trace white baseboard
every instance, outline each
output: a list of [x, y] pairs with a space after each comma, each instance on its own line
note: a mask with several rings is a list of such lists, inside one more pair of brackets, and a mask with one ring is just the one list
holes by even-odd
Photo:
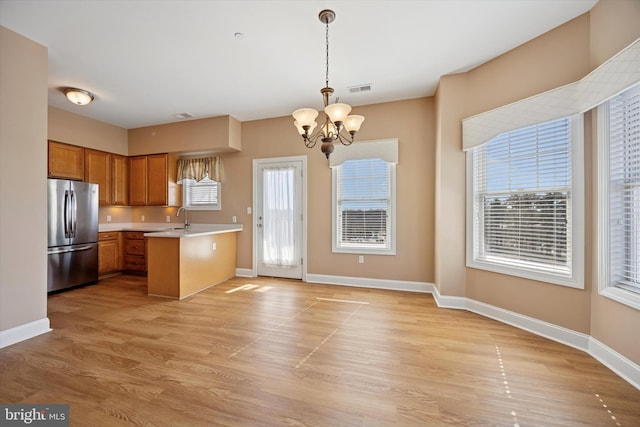
[[440, 295], [438, 288], [434, 286], [433, 296], [436, 303], [438, 307], [442, 308], [457, 309], [466, 309], [466, 298], [462, 297], [452, 296], [444, 296]]
[[34, 321], [12, 328], [6, 330], [0, 331], [0, 349], [11, 345], [31, 338], [44, 333], [51, 331], [49, 319], [47, 317]]
[[365, 278], [358, 277], [312, 274], [307, 274], [306, 279], [306, 283], [314, 283], [336, 285], [359, 287], [391, 290], [395, 290], [424, 293], [433, 293], [435, 287], [432, 283], [424, 282], [403, 281]]
[[589, 354], [628, 382], [636, 388], [640, 390], [640, 366], [622, 355], [616, 352], [601, 342], [590, 336], [589, 345]]
[[589, 335], [578, 332], [553, 324], [491, 305], [467, 298], [466, 305], [467, 310], [493, 319], [544, 337], [583, 351], [588, 352], [589, 348]]
[[236, 276], [241, 277], [255, 277], [252, 270], [251, 269], [241, 268], [236, 268]]

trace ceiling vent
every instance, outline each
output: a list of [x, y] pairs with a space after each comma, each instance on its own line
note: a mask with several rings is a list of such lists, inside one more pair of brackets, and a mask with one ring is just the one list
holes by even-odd
[[180, 119], [185, 119], [194, 117], [194, 115], [190, 113], [186, 112], [182, 113], [178, 113], [173, 115], [173, 117]]
[[361, 84], [363, 85], [359, 85], [348, 87], [347, 89], [349, 93], [355, 93], [366, 92], [371, 91], [371, 84]]

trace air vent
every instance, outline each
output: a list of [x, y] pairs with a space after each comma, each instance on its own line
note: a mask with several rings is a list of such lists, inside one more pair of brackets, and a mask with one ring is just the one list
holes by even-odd
[[178, 113], [173, 115], [173, 117], [180, 119], [185, 119], [194, 117], [194, 115], [190, 113], [186, 112], [182, 113]]
[[349, 93], [355, 93], [366, 92], [371, 91], [371, 84], [361, 84], [363, 85], [359, 85], [348, 87], [347, 89]]

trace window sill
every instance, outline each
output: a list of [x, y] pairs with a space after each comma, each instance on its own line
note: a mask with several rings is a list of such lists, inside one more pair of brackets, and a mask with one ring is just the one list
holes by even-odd
[[550, 273], [540, 272], [529, 270], [521, 269], [496, 263], [473, 260], [471, 261], [467, 261], [466, 266], [471, 268], [493, 272], [532, 280], [579, 289], [584, 289], [584, 283], [577, 278], [565, 276], [555, 275]]
[[186, 210], [193, 211], [220, 211], [222, 207], [210, 206], [193, 206], [187, 205], [189, 206], [183, 206]]
[[395, 249], [378, 249], [363, 247], [343, 248], [339, 248], [333, 247], [332, 250], [333, 253], [346, 253], [350, 254], [371, 255], [389, 255], [393, 256], [396, 255]]
[[611, 286], [604, 289], [600, 290], [599, 294], [613, 300], [633, 308], [640, 311], [640, 294], [620, 288], [613, 286]]

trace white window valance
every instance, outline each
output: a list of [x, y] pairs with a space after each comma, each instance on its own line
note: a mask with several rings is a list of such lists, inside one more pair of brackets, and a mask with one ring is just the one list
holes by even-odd
[[467, 150], [480, 145], [505, 132], [563, 117], [585, 112], [605, 102], [636, 83], [640, 82], [640, 39], [637, 40], [583, 78], [576, 82], [467, 118], [463, 120], [463, 150]]
[[389, 163], [398, 164], [398, 139], [387, 139], [380, 140], [357, 142], [347, 146], [340, 144], [335, 144], [335, 148], [329, 159], [329, 166], [332, 168], [340, 165], [344, 162], [348, 160], [379, 158]]
[[202, 180], [206, 177], [214, 181], [221, 182], [224, 180], [224, 170], [221, 157], [208, 157], [206, 158], [182, 159], [177, 160], [177, 175], [176, 179], [178, 184], [181, 184], [184, 179], [193, 179], [198, 182]]

